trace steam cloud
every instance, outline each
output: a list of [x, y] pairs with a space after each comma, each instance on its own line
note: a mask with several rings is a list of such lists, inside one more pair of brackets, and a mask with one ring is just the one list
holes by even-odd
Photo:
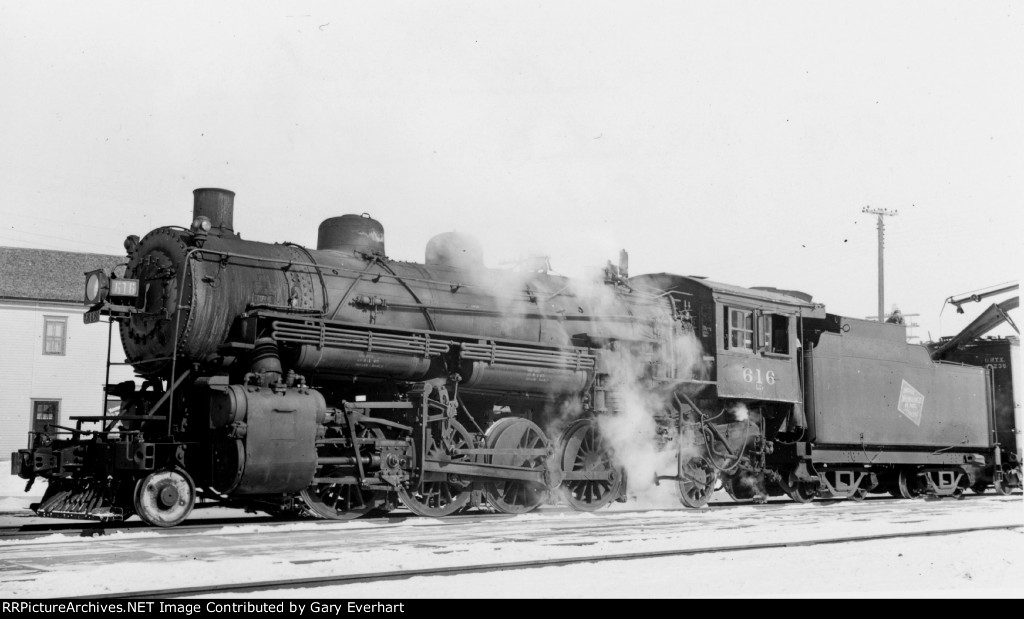
[[[707, 369], [701, 344], [693, 333], [683, 332], [676, 336], [671, 346], [653, 352], [620, 345], [604, 350], [602, 371], [607, 372], [607, 412], [597, 416], [598, 429], [611, 453], [613, 462], [625, 471], [630, 499], [639, 507], [675, 506], [679, 504], [674, 482], [658, 485], [656, 476], [675, 475], [676, 457], [682, 448], [684, 456], [691, 446], [679, 444], [684, 439], [675, 432], [674, 424], [668, 424], [669, 434], [659, 434], [659, 417], [663, 418], [672, 408], [672, 395], [682, 380], [707, 377]], [[599, 280], [573, 280], [572, 292], [578, 301], [597, 322], [591, 321], [590, 328], [627, 342], [642, 334], [635, 332], [642, 320], [618, 321], [604, 318], [623, 314], [623, 304], [612, 287]], [[653, 388], [648, 375], [655, 362], [662, 367], [675, 367], [677, 373], [657, 388]], [[563, 407], [562, 415], [547, 427], [552, 436], [557, 436], [561, 426], [567, 423], [566, 415], [579, 415], [580, 407]], [[656, 313], [666, 327], [670, 322], [666, 313]]]
[[[492, 296], [492, 305], [505, 311], [495, 336], [515, 339], [538, 341], [537, 320], [525, 317], [549, 314], [538, 340], [543, 344], [568, 347], [580, 333], [601, 338], [603, 371], [607, 373], [607, 412], [599, 415], [596, 423], [615, 464], [625, 470], [630, 500], [645, 506], [679, 506], [675, 481], [657, 485], [657, 475], [676, 475], [676, 457], [682, 449], [684, 458], [691, 446], [681, 445], [673, 424], [658, 423], [673, 407], [673, 394], [683, 380], [708, 376], [700, 342], [691, 332], [678, 333], [670, 345], [657, 350], [632, 348], [628, 343], [653, 339], [665, 341], [667, 332], [655, 333], [655, 329], [667, 330], [672, 322], [665, 299], [626, 304], [613, 287], [603, 281], [603, 272], [589, 279], [539, 276], [535, 270], [494, 270], [483, 267], [482, 249], [459, 234], [444, 234], [432, 239], [426, 262], [459, 268], [454, 274]], [[544, 412], [543, 430], [555, 441], [566, 427], [581, 415], [584, 407], [578, 399], [555, 398], [553, 408]], [[658, 388], [653, 390], [649, 375], [654, 367], [676, 367], [676, 376], [662, 376]], [[658, 432], [667, 426], [669, 433]], [[642, 293], [632, 299], [643, 299]]]

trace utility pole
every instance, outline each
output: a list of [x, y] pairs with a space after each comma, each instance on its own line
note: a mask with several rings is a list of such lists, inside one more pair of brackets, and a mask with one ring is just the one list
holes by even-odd
[[890, 211], [886, 209], [872, 209], [868, 207], [864, 207], [861, 212], [877, 215], [878, 243], [878, 320], [883, 323], [885, 319], [884, 305], [884, 216], [894, 216], [898, 214], [898, 211]]

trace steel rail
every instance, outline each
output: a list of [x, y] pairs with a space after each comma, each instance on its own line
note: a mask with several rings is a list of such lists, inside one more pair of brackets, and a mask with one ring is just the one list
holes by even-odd
[[352, 574], [220, 584], [127, 592], [64, 598], [69, 600], [84, 599], [143, 599], [231, 593], [247, 593], [280, 589], [312, 588], [360, 583], [399, 580], [425, 576], [445, 576], [565, 566], [577, 564], [683, 556], [836, 544], [845, 543], [959, 534], [995, 530], [1006, 530], [1024, 528], [1024, 523], [871, 535], [824, 538], [742, 545], [729, 545], [641, 552], [619, 553], [521, 561], [487, 563], [453, 567], [421, 568], [382, 572], [369, 572]]
[[[52, 523], [45, 523], [0, 527], [0, 541], [18, 539], [29, 539], [59, 535], [70, 538], [85, 537], [101, 538], [113, 533], [124, 532], [155, 532], [164, 535], [183, 535], [210, 530], [224, 529], [224, 534], [234, 534], [229, 527], [253, 525], [272, 527], [291, 525], [298, 523], [326, 526], [345, 523], [350, 521], [313, 518], [282, 519], [270, 516], [245, 516], [188, 520], [171, 528], [154, 527], [137, 520], [113, 526], [109, 523], [93, 522], [68, 522], [63, 519], [52, 519]], [[784, 499], [756, 505], [751, 500], [735, 501], [730, 499], [723, 501], [712, 501], [703, 509], [717, 511], [743, 507], [756, 506], [759, 511], [770, 511], [793, 505], [794, 501]], [[471, 511], [452, 515], [439, 519], [440, 524], [450, 524], [462, 521], [511, 518], [515, 515], [483, 511]], [[381, 516], [360, 518], [361, 521], [386, 522], [386, 526], [390, 525], [399, 526], [407, 519], [419, 519], [424, 517], [404, 512], [391, 512]], [[681, 507], [662, 509], [624, 509], [590, 512], [596, 516], [632, 514], [641, 514], [653, 511], [678, 511], [682, 513], [697, 512]], [[974, 500], [983, 498], [1015, 500], [1021, 496], [1018, 491], [1008, 497], [989, 494], [983, 495], [963, 495], [961, 500]], [[857, 504], [863, 504], [878, 502], [904, 501], [885, 495], [867, 496]], [[568, 513], [582, 513], [560, 505], [546, 505], [541, 508], [539, 513], [565, 508]], [[822, 506], [840, 503], [850, 499], [819, 499], [813, 502]], [[218, 507], [217, 503], [203, 506], [203, 508]]]
[[[231, 527], [255, 525], [272, 528], [300, 524], [319, 526], [343, 525], [351, 521], [304, 517], [282, 519], [271, 516], [245, 516], [232, 518], [216, 518], [188, 520], [176, 526], [167, 528], [152, 526], [140, 521], [134, 521], [113, 526], [108, 523], [92, 522], [83, 524], [54, 519], [53, 524], [39, 524], [0, 527], [0, 541], [23, 539], [27, 540], [58, 535], [69, 539], [82, 538], [102, 538], [115, 533], [145, 532], [166, 535], [187, 535], [221, 529], [224, 535], [235, 535]], [[467, 520], [512, 518], [514, 514], [475, 511], [445, 517], [437, 522], [439, 526]], [[370, 518], [364, 517], [359, 521], [371, 521], [380, 526], [400, 526], [408, 519], [424, 519], [412, 513], [400, 512]], [[614, 513], [619, 514], [632, 512], [623, 510]]]
[[106, 523], [96, 522], [85, 525], [75, 523], [57, 522], [53, 524], [26, 525], [15, 527], [0, 527], [0, 540], [32, 539], [59, 535], [68, 538], [98, 538], [117, 533], [148, 532], [184, 535], [202, 531], [219, 529], [239, 525], [277, 526], [299, 522], [322, 522], [318, 520], [282, 520], [269, 516], [255, 516], [226, 519], [212, 519], [187, 521], [171, 528], [154, 527], [139, 521], [112, 526]]

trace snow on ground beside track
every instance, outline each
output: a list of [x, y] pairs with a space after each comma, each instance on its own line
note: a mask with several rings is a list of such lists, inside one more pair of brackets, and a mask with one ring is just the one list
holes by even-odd
[[0, 498], [0, 512], [16, 511], [29, 509], [30, 503], [38, 499], [29, 499], [10, 497]]
[[931, 539], [907, 539], [841, 544], [833, 546], [742, 551], [733, 553], [609, 562], [463, 575], [456, 577], [415, 577], [395, 583], [361, 583], [310, 589], [280, 589], [245, 595], [250, 598], [368, 599], [393, 597], [412, 598], [619, 598], [880, 597], [940, 598], [963, 597], [1019, 597], [1024, 595], [1022, 559], [1024, 555], [1024, 534], [1018, 530], [989, 532], [943, 537], [941, 543]]
[[[960, 596], [1017, 597], [1024, 594], [1020, 583], [1024, 582], [1024, 533], [1016, 529], [918, 539], [903, 539], [612, 562], [445, 577], [415, 577], [404, 581], [336, 586], [317, 589], [271, 590], [239, 597], [335, 598], [506, 597], [632, 597], [897, 596], [955, 597]], [[596, 555], [606, 552], [639, 552], [663, 549], [663, 540], [638, 540], [540, 549], [533, 543], [462, 543], [439, 548], [387, 548], [357, 554], [325, 542], [334, 559], [305, 556], [306, 563], [292, 563], [282, 555], [230, 559], [230, 547], [221, 560], [164, 561], [158, 564], [122, 562], [110, 573], [131, 574], [131, 590], [166, 588], [171, 578], [175, 587], [199, 586], [219, 582], [260, 581], [283, 577], [296, 578], [435, 567], [531, 560], [540, 554], [547, 558]], [[15, 596], [46, 597], [58, 590], [63, 597], [124, 591], [124, 580], [90, 576], [96, 572], [86, 563], [79, 572], [63, 570], [37, 576], [33, 581], [3, 582], [0, 592]]]
[[[124, 591], [124, 579], [108, 580], [108, 573], [130, 574], [132, 591], [241, 582], [506, 562], [763, 542], [797, 542], [835, 535], [838, 522], [844, 535], [944, 529], [991, 524], [1024, 524], [1019, 500], [959, 502], [955, 510], [915, 509], [909, 512], [877, 505], [787, 505], [768, 514], [754, 507], [673, 513], [679, 524], [663, 532], [655, 529], [667, 514], [632, 515], [640, 524], [628, 522], [628, 514], [578, 515], [582, 539], [572, 539], [573, 527], [566, 527], [566, 537], [546, 538], [528, 524], [540, 515], [504, 519], [499, 526], [508, 535], [479, 539], [482, 530], [495, 531], [493, 523], [441, 526], [425, 535], [423, 527], [393, 526], [386, 534], [397, 543], [358, 549], [353, 534], [368, 530], [364, 523], [339, 523], [328, 530], [286, 532], [268, 527], [254, 527], [252, 536], [197, 536], [137, 538], [150, 532], [130, 533], [98, 540], [91, 546], [53, 544], [45, 571], [5, 578], [0, 584], [0, 594], [19, 596], [85, 596]], [[396, 584], [348, 585], [322, 590], [269, 592], [258, 595], [300, 597], [668, 597], [882, 595], [955, 594], [1014, 597], [1024, 594], [1024, 533], [1017, 529], [929, 537], [744, 551], [707, 555], [624, 561], [452, 577], [418, 577]], [[602, 537], [591, 536], [582, 524], [596, 520], [623, 523]], [[30, 560], [16, 562], [34, 568]]]
[[[49, 537], [0, 546], [0, 597], [97, 596], [105, 593], [229, 583], [506, 562], [757, 543], [800, 542], [821, 538], [1014, 524], [1024, 526], [1024, 502], [1020, 498], [991, 496], [963, 501], [878, 501], [800, 504], [780, 502], [766, 506], [738, 505], [723, 509], [682, 510], [675, 507], [637, 514], [638, 505], [624, 502], [599, 513], [540, 512], [477, 524], [421, 518], [395, 521], [301, 522], [275, 526], [255, 524], [177, 536], [142, 530], [94, 538]], [[515, 570], [444, 577], [416, 577], [399, 581], [248, 593], [238, 597], [337, 598], [530, 598], [835, 597], [1024, 597], [1024, 528], [918, 538], [843, 543]], [[42, 484], [23, 495], [24, 481], [0, 480], [0, 501], [33, 502], [42, 492]], [[552, 526], [536, 528], [545, 519]]]

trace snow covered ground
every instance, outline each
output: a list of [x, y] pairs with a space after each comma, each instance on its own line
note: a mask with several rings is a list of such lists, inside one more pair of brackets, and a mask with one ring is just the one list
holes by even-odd
[[[765, 506], [731, 504], [726, 497], [712, 509], [684, 510], [667, 493], [648, 502], [655, 509], [638, 515], [635, 503], [588, 515], [547, 507], [537, 513], [471, 524], [419, 518], [337, 523], [300, 522], [276, 528], [260, 524], [184, 535], [145, 531], [117, 534], [97, 539], [54, 537], [0, 544], [0, 597], [7, 599], [84, 595], [223, 582], [257, 581], [440, 566], [691, 548], [758, 542], [802, 542], [839, 535], [849, 536], [1001, 525], [1024, 525], [1024, 502], [1020, 495], [972, 497], [965, 500], [921, 501], [874, 500], [800, 505], [780, 500]], [[328, 598], [669, 598], [760, 597], [1024, 597], [1024, 529], [1018, 528], [916, 538], [846, 543], [609, 562], [442, 577], [416, 577], [405, 580], [310, 589], [271, 590], [243, 597]], [[0, 521], [6, 526], [31, 522], [24, 511], [32, 496], [20, 495], [24, 485], [4, 475], [0, 482]]]

